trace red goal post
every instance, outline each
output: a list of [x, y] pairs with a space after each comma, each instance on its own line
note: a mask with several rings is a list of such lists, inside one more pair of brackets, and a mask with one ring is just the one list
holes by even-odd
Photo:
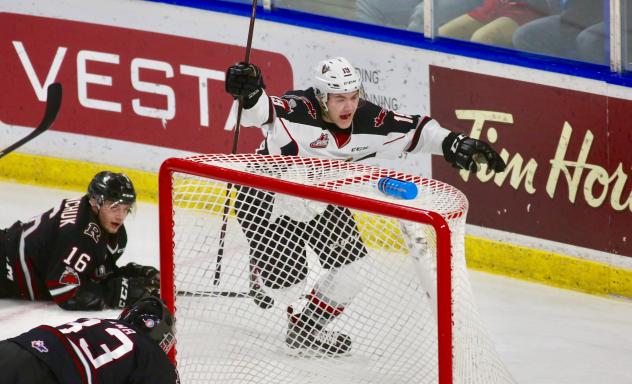
[[[436, 265], [436, 342], [437, 382], [441, 384], [453, 383], [453, 377], [470, 375], [461, 371], [472, 368], [471, 357], [465, 357], [461, 368], [454, 366], [453, 355], [460, 354], [460, 347], [453, 345], [453, 323], [459, 326], [471, 320], [455, 319], [452, 305], [455, 301], [452, 271], [456, 269], [462, 275], [465, 268], [462, 245], [467, 204], [465, 196], [453, 187], [437, 181], [390, 170], [353, 163], [326, 160], [279, 156], [214, 154], [168, 159], [161, 166], [159, 177], [159, 204], [161, 268], [161, 296], [175, 314], [178, 337], [186, 337], [187, 329], [180, 328], [178, 324], [189, 324], [186, 319], [189, 306], [212, 306], [209, 297], [228, 296], [215, 300], [236, 301], [244, 294], [225, 295], [207, 294], [214, 289], [210, 277], [200, 278], [207, 288], [192, 294], [180, 303], [180, 287], [199, 277], [190, 277], [179, 271], [178, 238], [178, 225], [174, 217], [182, 210], [203, 210], [213, 223], [203, 230], [210, 234], [200, 241], [218, 243], [219, 219], [223, 207], [234, 204], [234, 197], [227, 198], [227, 190], [237, 185], [259, 189], [304, 200], [330, 204], [369, 214], [431, 227], [435, 233], [432, 242]], [[391, 177], [413, 182], [420, 188], [420, 196], [412, 201], [398, 200], [375, 193], [375, 184], [381, 177]], [[511, 382], [510, 376], [498, 361], [492, 346], [491, 358], [484, 357], [481, 361], [493, 361], [490, 366], [500, 366], [500, 380], [486, 382]], [[450, 229], [458, 225], [459, 247], [459, 266], [455, 268], [452, 252], [454, 234]], [[299, 176], [271, 174], [258, 171], [269, 167], [295, 170]], [[176, 351], [170, 356], [182, 367], [178, 357], [183, 351], [176, 346]], [[195, 321], [203, 321], [204, 313], [200, 309], [194, 313]], [[463, 354], [479, 355], [479, 349], [487, 351], [491, 347], [485, 346]], [[431, 209], [419, 207], [424, 198]], [[480, 344], [477, 330], [465, 334], [475, 333], [476, 344]], [[231, 212], [232, 226], [239, 228]], [[471, 295], [466, 277], [466, 296]], [[210, 368], [195, 368], [205, 372], [214, 370]], [[190, 377], [201, 377], [200, 373], [192, 373]], [[438, 199], [442, 201], [441, 205], [432, 206]], [[207, 258], [214, 259], [214, 254], [210, 253]], [[199, 297], [199, 302], [188, 304]], [[215, 260], [207, 260], [211, 265]], [[485, 381], [467, 381], [474, 383]], [[214, 376], [206, 376], [206, 380]]]

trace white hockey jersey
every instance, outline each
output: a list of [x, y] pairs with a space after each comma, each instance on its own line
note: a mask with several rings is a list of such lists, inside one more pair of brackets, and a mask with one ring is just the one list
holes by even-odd
[[439, 155], [443, 154], [441, 144], [450, 131], [441, 127], [435, 120], [427, 116], [397, 114], [365, 100], [361, 100], [350, 129], [340, 129], [335, 124], [326, 122], [322, 118], [320, 106], [314, 95], [313, 88], [305, 90], [291, 91], [281, 97], [269, 96], [264, 92], [254, 107], [242, 111], [242, 125], [261, 127], [265, 138], [256, 153], [275, 155], [292, 155], [348, 161], [360, 161], [372, 158], [395, 158], [404, 153], [426, 152]]

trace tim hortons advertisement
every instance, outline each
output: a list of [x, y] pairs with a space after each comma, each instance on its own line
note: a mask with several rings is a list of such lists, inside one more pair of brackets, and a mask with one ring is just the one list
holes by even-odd
[[[233, 132], [224, 130], [232, 99], [224, 90], [225, 71], [228, 66], [244, 59], [245, 49], [241, 42], [231, 45], [129, 29], [71, 21], [0, 12], [0, 79], [3, 90], [0, 94], [0, 118], [5, 124], [34, 127], [39, 121], [46, 94], [45, 84], [58, 81], [63, 85], [64, 99], [54, 130], [63, 131], [197, 152], [231, 152]], [[286, 58], [279, 54], [254, 49], [250, 60], [265, 69], [264, 76], [270, 93], [279, 94], [293, 87], [292, 69]], [[252, 152], [263, 138], [259, 129], [241, 130], [239, 152]]]
[[430, 78], [432, 115], [444, 126], [490, 142], [508, 163], [507, 171], [500, 174], [489, 173], [484, 168], [474, 175], [456, 171], [444, 162], [433, 159], [433, 177], [448, 182], [464, 191], [470, 202], [469, 223], [632, 257], [632, 214], [631, 183], [627, 180], [632, 171], [632, 151], [628, 148], [631, 141], [632, 101], [433, 66], [430, 70]]

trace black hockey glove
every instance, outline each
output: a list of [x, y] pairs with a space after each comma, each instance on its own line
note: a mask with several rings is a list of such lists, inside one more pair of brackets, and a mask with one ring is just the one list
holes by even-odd
[[145, 278], [146, 285], [150, 288], [159, 289], [160, 287], [160, 276], [159, 271], [155, 268], [151, 266], [145, 266], [131, 262], [126, 265], [117, 269], [116, 276], [128, 277], [141, 277]]
[[105, 282], [106, 286], [106, 304], [112, 308], [122, 308], [134, 303], [140, 299], [151, 295], [155, 296], [159, 295], [158, 291], [147, 286], [146, 282], [146, 278], [142, 277], [112, 277]]
[[442, 144], [442, 149], [444, 154], [444, 158], [454, 167], [476, 172], [480, 163], [487, 163], [489, 168], [496, 172], [503, 172], [507, 166], [504, 161], [486, 142], [471, 138], [462, 133], [451, 132], [444, 140]]
[[105, 306], [104, 292], [105, 290], [102, 284], [100, 284], [90, 281], [86, 281], [81, 284], [74, 296], [63, 302], [59, 303], [60, 307], [66, 310], [80, 310], [84, 311], [91, 310], [102, 310]]
[[225, 90], [235, 98], [243, 97], [243, 107], [246, 109], [252, 108], [257, 102], [262, 93], [265, 86], [260, 70], [257, 66], [241, 62], [231, 66], [226, 70]]

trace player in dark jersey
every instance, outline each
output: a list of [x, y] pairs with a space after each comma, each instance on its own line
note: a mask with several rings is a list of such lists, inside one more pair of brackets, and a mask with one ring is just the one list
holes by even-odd
[[[441, 155], [456, 168], [476, 171], [481, 163], [486, 163], [490, 171], [503, 172], [506, 163], [487, 143], [441, 127], [437, 121], [428, 116], [404, 115], [387, 110], [364, 99], [360, 74], [345, 58], [339, 57], [322, 61], [315, 67], [313, 88], [291, 91], [281, 97], [267, 96], [259, 67], [239, 63], [227, 68], [225, 90], [236, 98], [242, 98], [242, 125], [261, 127], [266, 137], [257, 152], [261, 154], [302, 156], [349, 161], [365, 161], [372, 158], [396, 158], [402, 154], [422, 152]], [[312, 217], [306, 217], [300, 206], [294, 216], [282, 215], [272, 216], [275, 200], [274, 193], [239, 186], [235, 206], [238, 220], [249, 243], [252, 262], [263, 284], [272, 289], [288, 287], [305, 279], [307, 272], [306, 246], [310, 247], [319, 258], [321, 266], [327, 271], [314, 286], [305, 306], [299, 314], [290, 314], [286, 343], [291, 348], [333, 355], [347, 353], [351, 348], [351, 338], [347, 335], [324, 328], [340, 315], [363, 286], [356, 278], [358, 261], [368, 253], [349, 209], [328, 205]]]
[[175, 340], [173, 329], [174, 320], [170, 312], [160, 299], [149, 296], [138, 301], [130, 307], [125, 308], [117, 319], [82, 318], [56, 327], [42, 325], [13, 338], [0, 342], [0, 368], [2, 382], [16, 384], [84, 384], [88, 383], [131, 384], [151, 383], [156, 384], [175, 384], [179, 382], [177, 371], [166, 355], [174, 344]]
[[95, 175], [88, 187], [87, 194], [79, 198], [65, 199], [57, 206], [25, 222], [17, 221], [8, 229], [0, 230], [0, 297], [22, 298], [28, 300], [53, 300], [62, 308], [70, 310], [99, 310], [105, 307], [121, 308], [148, 294], [155, 293], [159, 287], [159, 273], [155, 268], [131, 263], [119, 268], [116, 263], [125, 250], [127, 239], [124, 221], [136, 202], [136, 193], [130, 179], [124, 174], [102, 171]]

